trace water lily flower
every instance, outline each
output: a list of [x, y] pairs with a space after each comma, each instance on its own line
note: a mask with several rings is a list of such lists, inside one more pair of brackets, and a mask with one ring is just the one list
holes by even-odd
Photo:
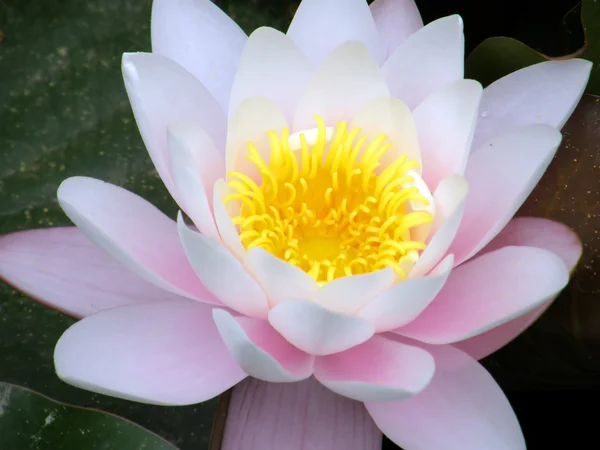
[[[58, 190], [59, 203], [76, 226], [10, 234], [0, 239], [0, 272], [5, 280], [43, 302], [82, 319], [66, 331], [55, 348], [56, 374], [68, 383], [97, 392], [153, 404], [180, 405], [207, 401], [250, 376], [283, 393], [291, 383], [312, 379], [307, 389], [321, 389], [322, 410], [339, 395], [361, 403], [382, 432], [405, 449], [525, 449], [518, 422], [503, 392], [477, 361], [507, 343], [534, 321], [564, 287], [581, 253], [581, 243], [568, 227], [545, 219], [512, 218], [545, 171], [561, 141], [560, 130], [581, 98], [592, 64], [578, 59], [540, 63], [506, 76], [484, 89], [476, 81], [464, 79], [463, 23], [458, 15], [442, 18], [424, 26], [412, 0], [309, 0], [302, 1], [286, 34], [264, 26], [248, 36], [209, 0], [154, 0], [152, 23], [152, 53], [125, 53], [122, 66], [126, 88], [143, 140], [162, 180], [182, 211], [175, 222], [137, 195], [103, 181], [82, 177], [66, 179]], [[271, 434], [253, 448], [285, 448]], [[347, 439], [343, 448], [366, 448]], [[337, 415], [352, 414], [353, 408], [341, 408]], [[290, 426], [304, 429], [303, 418]]]

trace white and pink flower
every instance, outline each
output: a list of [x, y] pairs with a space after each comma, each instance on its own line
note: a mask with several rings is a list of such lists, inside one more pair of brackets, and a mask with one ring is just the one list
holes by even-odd
[[582, 250], [577, 236], [565, 226], [540, 218], [512, 218], [545, 171], [561, 141], [560, 131], [583, 93], [592, 64], [583, 60], [548, 61], [516, 72], [483, 89], [476, 81], [463, 79], [464, 47], [461, 17], [445, 17], [424, 26], [412, 0], [377, 0], [369, 7], [365, 0], [303, 0], [286, 34], [264, 26], [248, 36], [209, 0], [155, 0], [152, 21], [152, 52], [123, 55], [123, 75], [138, 126], [157, 171], [190, 223], [180, 213], [177, 223], [135, 194], [95, 179], [77, 177], [66, 180], [57, 191], [60, 204], [78, 228], [37, 229], [0, 238], [0, 275], [14, 286], [56, 308], [84, 319], [68, 329], [55, 347], [56, 372], [65, 382], [101, 393], [154, 404], [181, 405], [207, 401], [249, 376], [268, 382], [287, 383], [313, 378], [337, 394], [362, 402], [380, 429], [396, 443], [410, 449], [525, 449], [518, 422], [499, 387], [477, 361], [509, 342], [537, 318], [566, 284]]

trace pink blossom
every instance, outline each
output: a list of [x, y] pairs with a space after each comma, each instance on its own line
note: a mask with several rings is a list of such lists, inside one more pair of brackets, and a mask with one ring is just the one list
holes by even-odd
[[[67, 330], [56, 345], [55, 360], [57, 375], [75, 386], [118, 397], [162, 405], [192, 404], [213, 398], [249, 376], [268, 382], [289, 383], [313, 377], [331, 391], [363, 403], [382, 432], [407, 449], [525, 449], [517, 419], [500, 388], [477, 361], [509, 342], [537, 318], [567, 283], [581, 252], [581, 243], [568, 227], [543, 219], [512, 217], [545, 171], [561, 141], [560, 131], [583, 93], [592, 64], [576, 59], [541, 63], [513, 73], [484, 89], [476, 81], [464, 79], [463, 23], [459, 16], [445, 17], [424, 26], [412, 0], [377, 0], [369, 7], [365, 0], [303, 0], [286, 34], [264, 26], [248, 36], [209, 0], [154, 0], [151, 53], [129, 53], [122, 56], [125, 84], [143, 140], [160, 176], [183, 212], [176, 222], [137, 195], [102, 181], [81, 177], [66, 179], [58, 190], [59, 203], [77, 227], [17, 232], [0, 239], [0, 275], [13, 285], [50, 306], [84, 319]], [[324, 161], [338, 132], [345, 140], [354, 128], [367, 146], [383, 134], [389, 148], [376, 158], [377, 169], [360, 168], [354, 179], [351, 171], [367, 154], [351, 139], [337, 150], [338, 163]], [[397, 185], [382, 181], [385, 169], [404, 157], [419, 164], [390, 174], [409, 177]], [[362, 189], [373, 198], [371, 206], [345, 212], [356, 197], [358, 178], [365, 180]], [[283, 207], [284, 189], [289, 189], [290, 218], [277, 219], [288, 210]], [[401, 206], [385, 209], [403, 191], [408, 196]], [[260, 162], [249, 160], [248, 143], [254, 143]], [[407, 225], [409, 213], [421, 213], [416, 225]], [[233, 171], [253, 180], [234, 184]], [[348, 223], [349, 237], [343, 241], [337, 234]], [[305, 175], [293, 175], [292, 158]]]

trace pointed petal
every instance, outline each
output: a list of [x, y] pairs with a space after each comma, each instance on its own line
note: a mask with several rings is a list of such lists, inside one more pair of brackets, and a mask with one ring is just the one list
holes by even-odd
[[314, 116], [318, 114], [324, 119], [326, 125], [333, 126], [339, 121], [352, 119], [365, 103], [373, 99], [381, 97], [389, 97], [389, 91], [382, 72], [377, 63], [364, 46], [356, 42], [348, 42], [334, 50], [317, 69], [308, 83], [297, 107], [294, 120], [294, 131], [299, 131], [316, 127]]
[[543, 62], [514, 72], [494, 82], [484, 90], [481, 105], [481, 115], [478, 121], [473, 144], [475, 150], [497, 135], [503, 134], [514, 127], [535, 124], [546, 124], [560, 130], [571, 115], [582, 95], [586, 86], [592, 66], [591, 62], [581, 59], [570, 59], [568, 60]]
[[315, 368], [315, 378], [331, 390], [339, 394], [355, 400], [367, 402], [378, 401], [391, 401], [405, 399], [417, 394], [423, 390], [431, 380], [435, 369], [434, 360], [428, 352], [420, 348], [401, 343], [397, 341], [380, 336], [375, 336], [368, 341], [344, 352], [317, 358]]
[[366, 47], [374, 58], [381, 63], [383, 59], [383, 50], [381, 46], [378, 31], [368, 6], [364, 0], [302, 0], [290, 25], [287, 34], [310, 59], [315, 64], [319, 63], [336, 48], [350, 41], [359, 42]]
[[165, 405], [182, 405], [198, 403], [213, 398], [245, 378], [246, 374], [241, 370], [224, 345], [212, 320], [211, 307], [189, 300], [182, 300], [162, 303], [128, 306], [104, 311], [86, 318], [75, 324], [65, 332], [56, 345], [54, 360], [57, 374], [64, 381], [75, 386], [103, 394], [146, 403]]
[[315, 280], [302, 270], [280, 259], [261, 248], [255, 247], [246, 253], [244, 262], [248, 269], [254, 276], [265, 291], [268, 297], [270, 306], [274, 306], [286, 300], [312, 298], [319, 288]]
[[567, 268], [559, 257], [547, 250], [531, 247], [505, 247], [468, 262], [454, 269], [442, 290], [426, 310], [411, 323], [394, 331], [399, 334], [431, 344], [443, 344], [455, 342], [475, 336], [507, 322], [536, 308], [550, 299], [566, 286], [569, 274]]
[[482, 91], [481, 85], [475, 81], [462, 79], [449, 84], [434, 92], [428, 97], [414, 110], [413, 115], [420, 145], [423, 162], [423, 177], [431, 190], [435, 189], [441, 180], [452, 174], [463, 174], [471, 148], [471, 144], [475, 128]]
[[457, 265], [473, 256], [495, 237], [509, 221], [539, 181], [552, 159], [562, 139], [560, 132], [548, 125], [530, 125], [513, 130], [496, 138], [470, 156], [465, 176], [468, 182], [470, 191], [462, 222], [449, 251], [454, 254]]
[[383, 70], [391, 92], [393, 96], [403, 101], [412, 110], [430, 94], [446, 84], [463, 78], [464, 72], [464, 40], [462, 19], [457, 14], [433, 21], [415, 33], [396, 49], [383, 66]]
[[375, 0], [370, 6], [371, 11], [377, 28], [379, 32], [381, 43], [384, 49], [384, 59], [387, 59], [399, 45], [403, 43], [408, 37], [423, 27], [423, 21], [414, 0]]
[[267, 383], [250, 378], [234, 387], [227, 415], [227, 420], [221, 450], [299, 450], [314, 449], [377, 450], [381, 449], [381, 434], [366, 412], [362, 403], [353, 401], [333, 393], [311, 378], [301, 382], [291, 383]]
[[248, 154], [248, 143], [253, 142], [263, 159], [267, 164], [270, 160], [270, 144], [268, 132], [273, 131], [279, 134], [284, 128], [288, 127], [288, 123], [276, 103], [264, 97], [252, 97], [244, 100], [230, 117], [228, 129], [226, 163], [227, 172], [238, 171], [248, 176], [256, 181], [260, 180], [260, 175], [255, 165], [247, 159]]
[[320, 289], [314, 297], [313, 301], [318, 304], [329, 310], [347, 314], [354, 314], [361, 308], [382, 292], [391, 287], [395, 280], [395, 275], [392, 268], [387, 268], [379, 271], [364, 274], [342, 277], [328, 283]]
[[330, 311], [313, 302], [302, 300], [294, 300], [281, 303], [269, 311], [269, 321], [274, 328], [291, 343], [303, 351], [315, 355], [326, 355], [346, 350], [364, 342], [374, 335], [374, 326], [362, 319]]
[[436, 370], [433, 379], [427, 388], [420, 394], [404, 401], [388, 402], [369, 402], [365, 405], [378, 426], [392, 441], [404, 448], [415, 450], [443, 449], [448, 450], [525, 450], [525, 442], [517, 419], [506, 397], [489, 373], [481, 366], [467, 355], [449, 346], [426, 348], [434, 355]]
[[268, 303], [264, 293], [254, 278], [250, 276], [243, 266], [225, 246], [190, 229], [184, 222], [180, 213], [177, 224], [178, 232], [186, 255], [196, 274], [206, 287], [212, 293], [227, 306], [245, 315], [260, 318], [265, 318], [268, 310]]
[[448, 255], [428, 277], [411, 278], [399, 283], [385, 291], [365, 306], [357, 316], [367, 320], [375, 325], [377, 332], [388, 331], [406, 324], [415, 319], [434, 299], [444, 285], [452, 269], [454, 260], [452, 255]]
[[149, 154], [161, 178], [175, 199], [179, 199], [171, 174], [167, 144], [167, 128], [171, 123], [181, 121], [192, 122], [202, 129], [207, 130], [218, 148], [222, 148], [224, 142], [226, 121], [222, 110], [210, 92], [192, 75], [170, 59], [156, 54], [144, 53], [125, 53], [122, 60], [122, 68], [125, 85], [137, 124]]
[[311, 65], [308, 59], [296, 45], [284, 34], [272, 28], [261, 27], [251, 34], [242, 54], [237, 72], [233, 83], [229, 108], [231, 116], [244, 99], [252, 97], [264, 97], [274, 101], [290, 122], [293, 117], [293, 113], [306, 84], [311, 70]]
[[213, 207], [214, 217], [221, 240], [239, 259], [243, 259], [246, 251], [242, 244], [236, 227], [233, 223], [223, 199], [232, 191], [223, 179], [219, 179], [215, 184], [214, 189]]
[[247, 37], [240, 27], [223, 12], [211, 0], [154, 0], [152, 11], [152, 52], [168, 57], [186, 69], [202, 82], [218, 101], [223, 109], [226, 110], [231, 87], [240, 56]]
[[114, 258], [138, 275], [159, 287], [171, 292], [208, 303], [222, 304], [208, 292], [195, 275], [186, 257], [178, 237], [176, 224], [151, 204], [140, 197], [124, 189], [99, 180], [85, 177], [72, 177], [62, 182], [57, 193], [59, 203], [67, 215], [87, 237]]
[[465, 179], [459, 175], [451, 175], [440, 182], [433, 196], [435, 204], [435, 211], [434, 221], [430, 236], [433, 236], [422, 253], [409, 275], [412, 278], [426, 275], [442, 258], [450, 246], [458, 230], [463, 217], [464, 212], [468, 197], [469, 187]]
[[180, 202], [184, 210], [201, 232], [208, 237], [219, 239], [219, 235], [213, 217], [211, 209], [214, 182], [225, 172], [222, 154], [216, 147], [207, 133], [194, 124], [181, 122], [168, 126], [168, 145], [171, 165], [174, 181], [180, 196]]
[[[566, 266], [569, 272], [573, 271], [582, 254], [582, 244], [577, 235], [566, 225], [543, 218], [519, 217], [511, 220], [508, 224], [482, 251], [479, 255], [491, 252], [500, 248], [513, 245], [534, 247], [546, 249], [558, 255]], [[476, 359], [480, 359], [496, 351], [511, 341], [532, 324], [548, 307], [554, 299], [554, 297], [534, 310], [495, 328], [472, 338], [452, 344]]]
[[239, 365], [248, 375], [261, 380], [271, 382], [291, 382], [306, 379], [312, 375], [314, 357], [299, 350], [288, 342], [271, 327], [268, 322], [244, 317], [234, 317], [225, 310], [213, 309], [213, 318], [224, 342], [232, 355]]
[[[407, 106], [399, 100], [391, 97], [383, 97], [374, 99], [362, 106], [352, 120], [351, 128], [357, 127], [361, 129], [361, 134], [366, 136], [372, 141], [381, 134], [386, 134], [388, 142], [393, 146], [381, 157], [382, 168], [388, 165], [405, 154], [408, 158], [421, 164], [421, 156], [419, 139], [413, 116]], [[420, 175], [421, 169], [420, 165], [416, 170]]]
[[75, 227], [39, 229], [12, 233], [0, 237], [0, 278], [29, 296], [48, 306], [75, 317], [84, 317], [106, 309], [133, 304], [175, 300], [182, 298], [159, 288], [130, 271], [116, 260], [112, 258], [87, 238]]

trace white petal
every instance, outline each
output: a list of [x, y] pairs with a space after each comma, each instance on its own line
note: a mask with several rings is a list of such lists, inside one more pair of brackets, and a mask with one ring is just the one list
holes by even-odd
[[349, 42], [335, 49], [318, 68], [306, 87], [297, 108], [294, 120], [294, 131], [300, 131], [316, 127], [314, 117], [317, 113], [322, 117], [327, 125], [333, 126], [339, 121], [352, 119], [365, 103], [375, 98], [382, 97], [389, 97], [389, 91], [382, 72], [377, 63], [372, 57], [364, 46], [356, 42]]
[[268, 303], [264, 293], [256, 281], [250, 276], [242, 265], [231, 252], [218, 242], [191, 230], [183, 221], [181, 214], [179, 214], [177, 224], [180, 237], [188, 259], [198, 277], [208, 289], [227, 306], [241, 313], [252, 317], [265, 318], [268, 310]]
[[401, 100], [413, 109], [431, 93], [446, 84], [463, 78], [464, 72], [464, 46], [463, 23], [460, 16], [455, 15], [442, 18], [430, 23], [415, 33], [396, 49], [383, 66], [383, 70], [391, 92], [393, 96]]
[[291, 382], [306, 379], [312, 375], [313, 357], [297, 349], [284, 339], [265, 321], [241, 317], [236, 318], [224, 310], [214, 308], [213, 313], [213, 318], [225, 344], [241, 368], [252, 377], [269, 382]]
[[229, 194], [230, 190], [224, 180], [220, 179], [215, 183], [214, 190], [213, 207], [214, 217], [219, 234], [223, 242], [238, 258], [242, 259], [245, 255], [246, 251], [242, 244], [237, 230], [232, 221], [226, 206], [223, 202], [224, 197]]
[[414, 0], [376, 0], [371, 3], [370, 8], [377, 28], [379, 32], [382, 45], [384, 49], [386, 59], [401, 44], [411, 35], [423, 27], [423, 21]]
[[274, 306], [286, 300], [299, 299], [308, 299], [312, 298], [319, 288], [317, 282], [305, 272], [301, 269], [282, 260], [261, 248], [255, 247], [246, 253], [244, 260], [249, 272], [253, 274], [268, 295], [270, 306]]

